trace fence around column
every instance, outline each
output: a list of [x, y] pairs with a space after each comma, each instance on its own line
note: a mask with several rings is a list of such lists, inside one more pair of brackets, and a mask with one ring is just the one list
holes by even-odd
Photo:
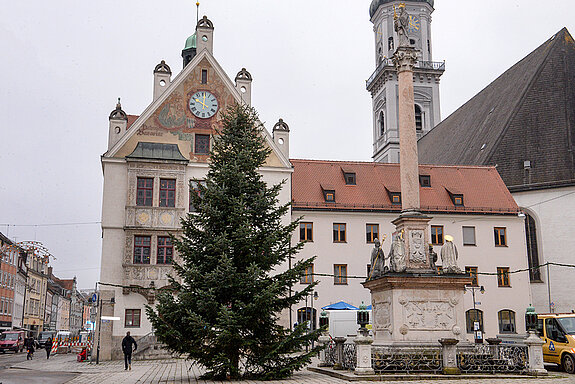
[[[462, 373], [501, 373], [526, 374], [529, 368], [528, 346], [522, 345], [491, 345], [477, 344], [470, 346], [462, 346], [457, 348], [457, 365]], [[372, 367], [377, 374], [396, 373], [432, 373], [441, 374], [443, 370], [443, 352], [441, 346], [409, 347], [390, 347], [374, 345], [372, 349]], [[357, 346], [353, 343], [344, 343], [342, 369], [352, 370], [356, 367]], [[335, 342], [331, 341], [326, 347], [326, 365], [331, 366], [337, 364], [337, 358]]]

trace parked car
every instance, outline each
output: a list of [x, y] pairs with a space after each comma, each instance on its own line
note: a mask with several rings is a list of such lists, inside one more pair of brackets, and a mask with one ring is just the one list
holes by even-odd
[[565, 371], [571, 374], [575, 373], [575, 314], [569, 313], [567, 314], [538, 314], [538, 324], [537, 331], [539, 335], [545, 343], [543, 346], [543, 359], [545, 363], [553, 363], [558, 365]]
[[0, 335], [0, 350], [3, 354], [7, 349], [16, 352], [14, 353], [21, 352], [24, 348], [24, 340], [26, 335], [26, 331], [6, 331]]
[[53, 341], [57, 333], [56, 331], [44, 331], [39, 333], [38, 342], [40, 348], [45, 348], [45, 344], [48, 339], [52, 337]]

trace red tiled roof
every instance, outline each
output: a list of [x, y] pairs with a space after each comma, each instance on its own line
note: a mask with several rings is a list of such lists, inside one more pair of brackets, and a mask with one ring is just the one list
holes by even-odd
[[130, 126], [140, 117], [137, 115], [127, 115], [128, 120], [127, 125], [127, 129], [131, 127]]
[[[294, 171], [292, 178], [292, 205], [294, 210], [303, 209], [360, 210], [401, 211], [401, 206], [392, 204], [388, 192], [400, 192], [400, 181], [399, 164], [388, 164], [368, 162], [352, 162], [309, 160], [292, 160]], [[479, 166], [453, 166], [419, 165], [420, 175], [429, 175], [431, 179], [431, 187], [420, 187], [421, 210], [425, 212], [464, 213], [492, 213], [503, 214], [508, 213], [517, 214], [519, 209], [512, 196], [503, 182], [495, 167]], [[331, 185], [335, 191], [335, 203], [325, 203], [322, 189], [323, 185]], [[346, 185], [342, 169], [356, 171], [356, 185]], [[450, 192], [454, 194], [463, 194], [464, 206], [455, 206], [451, 199]]]
[[56, 278], [55, 281], [65, 289], [68, 290], [72, 290], [73, 288], [73, 283], [74, 283], [73, 279], [60, 279]]

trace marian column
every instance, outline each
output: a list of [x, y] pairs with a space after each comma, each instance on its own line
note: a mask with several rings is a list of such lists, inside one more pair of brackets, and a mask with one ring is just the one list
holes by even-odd
[[[471, 278], [460, 274], [457, 266], [452, 264], [440, 274], [435, 266], [435, 254], [428, 244], [429, 234], [428, 225], [431, 218], [421, 213], [419, 193], [419, 175], [414, 100], [413, 70], [417, 60], [417, 51], [411, 46], [408, 34], [409, 17], [404, 4], [400, 4], [400, 15], [395, 17], [395, 29], [399, 38], [399, 45], [393, 57], [398, 74], [399, 100], [399, 131], [400, 165], [402, 212], [392, 223], [396, 226], [389, 255], [390, 265], [386, 267], [376, 263], [372, 274], [363, 285], [370, 290], [372, 299], [375, 345], [399, 348], [407, 346], [423, 348], [427, 346], [438, 347], [438, 339], [445, 339], [449, 346], [465, 340], [465, 317], [463, 301], [464, 286], [472, 282]], [[379, 251], [377, 251], [372, 259], [378, 260]], [[448, 258], [444, 259], [455, 260], [455, 256]]]
[[400, 15], [395, 17], [395, 26], [399, 39], [399, 45], [392, 59], [396, 67], [398, 75], [399, 107], [400, 176], [401, 186], [402, 215], [392, 223], [396, 225], [396, 233], [394, 237], [400, 236], [404, 242], [405, 258], [405, 270], [409, 272], [433, 271], [434, 267], [427, 244], [428, 235], [428, 223], [431, 218], [421, 214], [420, 209], [418, 157], [416, 128], [415, 121], [413, 72], [417, 59], [417, 51], [410, 43], [408, 34], [409, 16], [404, 6], [400, 6]]

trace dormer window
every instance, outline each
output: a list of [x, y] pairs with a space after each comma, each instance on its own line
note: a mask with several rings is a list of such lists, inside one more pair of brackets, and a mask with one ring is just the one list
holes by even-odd
[[345, 172], [344, 175], [346, 185], [356, 185], [356, 174], [354, 173]]
[[462, 194], [454, 194], [456, 195], [452, 195], [452, 200], [454, 205], [457, 206], [462, 206], [464, 205], [463, 196]]
[[430, 188], [431, 186], [431, 177], [428, 175], [420, 175], [419, 178], [420, 186], [423, 187]]
[[330, 203], [335, 202], [335, 191], [333, 190], [324, 190], [324, 196], [325, 202], [326, 202]]
[[[345, 182], [346, 185], [356, 185], [357, 180], [356, 179], [356, 174], [355, 169], [352, 168], [347, 166], [342, 166], [341, 169]], [[324, 188], [324, 190], [326, 189], [330, 189], [328, 188]]]
[[459, 206], [464, 206], [464, 196], [461, 190], [459, 190], [449, 187], [450, 188], [445, 187], [450, 197], [452, 202], [456, 207]]
[[385, 189], [392, 204], [393, 205], [401, 205], [401, 193], [399, 192], [393, 192], [400, 190], [400, 186], [386, 186]]

